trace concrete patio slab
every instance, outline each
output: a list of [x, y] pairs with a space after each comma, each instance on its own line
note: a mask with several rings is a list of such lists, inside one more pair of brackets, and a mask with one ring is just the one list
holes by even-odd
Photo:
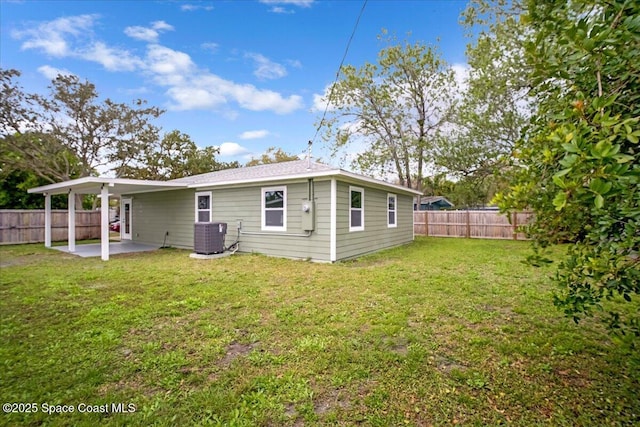
[[[148, 245], [139, 243], [129, 242], [109, 242], [109, 254], [112, 255], [140, 252], [151, 251], [159, 249], [159, 246]], [[101, 243], [92, 244], [77, 244], [74, 252], [70, 252], [68, 246], [52, 246], [51, 249], [59, 250], [59, 251], [82, 257], [101, 257]]]
[[222, 253], [212, 254], [207, 255], [205, 254], [191, 253], [189, 256], [190, 258], [204, 260], [218, 259], [220, 258], [227, 257], [233, 254], [233, 252], [227, 251], [226, 251]]

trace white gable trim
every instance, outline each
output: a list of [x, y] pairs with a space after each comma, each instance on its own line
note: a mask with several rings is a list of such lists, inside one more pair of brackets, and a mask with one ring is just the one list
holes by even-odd
[[77, 194], [102, 194], [103, 186], [107, 188], [110, 194], [129, 194], [185, 188], [186, 189], [187, 185], [179, 183], [160, 181], [142, 180], [98, 177], [86, 177], [29, 189], [27, 193], [46, 193], [51, 195], [58, 194], [66, 194], [70, 191], [74, 191]]

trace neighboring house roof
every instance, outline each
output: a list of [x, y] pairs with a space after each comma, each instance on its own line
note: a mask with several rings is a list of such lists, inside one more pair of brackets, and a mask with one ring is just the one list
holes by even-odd
[[[435, 206], [452, 207], [455, 205], [443, 196], [422, 196], [420, 199], [420, 206]], [[417, 197], [414, 201], [414, 204], [417, 204]]]
[[360, 175], [327, 165], [305, 160], [297, 160], [288, 162], [276, 163], [218, 171], [167, 181], [151, 181], [98, 177], [88, 177], [40, 187], [29, 189], [29, 193], [63, 194], [71, 190], [82, 193], [98, 194], [102, 185], [109, 185], [111, 193], [120, 194], [132, 194], [136, 193], [184, 188], [195, 188], [227, 186], [297, 179], [306, 179], [324, 177], [338, 177], [345, 181], [362, 185], [368, 185], [399, 193], [417, 195], [422, 194], [415, 190]]
[[447, 199], [443, 196], [425, 196], [421, 197], [421, 204], [432, 204], [441, 201], [443, 201], [452, 206], [453, 206], [453, 203], [452, 203]]

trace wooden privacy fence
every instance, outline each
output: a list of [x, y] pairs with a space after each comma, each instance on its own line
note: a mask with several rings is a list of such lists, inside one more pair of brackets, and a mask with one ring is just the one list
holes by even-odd
[[520, 212], [509, 215], [502, 214], [496, 211], [467, 210], [463, 211], [414, 211], [414, 231], [416, 235], [422, 235], [438, 237], [455, 237], [497, 239], [527, 240], [523, 233], [517, 231], [518, 226], [526, 224], [533, 215], [528, 212]]
[[[12, 244], [44, 242], [45, 232], [45, 210], [0, 210], [0, 244]], [[100, 211], [75, 211], [76, 239], [80, 240], [100, 238]], [[51, 216], [52, 222], [51, 236], [53, 241], [66, 241], [68, 237], [68, 210], [52, 210]]]

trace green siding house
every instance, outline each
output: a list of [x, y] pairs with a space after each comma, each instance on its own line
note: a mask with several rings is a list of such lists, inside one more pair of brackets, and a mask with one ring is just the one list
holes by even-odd
[[373, 179], [318, 163], [301, 160], [296, 161], [225, 170], [164, 182], [101, 178], [85, 178], [29, 190], [47, 195], [65, 193], [74, 194], [93, 193], [118, 195], [121, 200], [121, 239], [159, 247], [163, 245], [194, 250], [194, 224], [200, 222], [218, 222], [228, 224], [225, 245], [238, 241], [237, 250], [241, 252], [255, 252], [274, 256], [330, 262], [352, 258], [381, 249], [405, 244], [413, 240], [413, 201], [418, 192], [410, 189]]

